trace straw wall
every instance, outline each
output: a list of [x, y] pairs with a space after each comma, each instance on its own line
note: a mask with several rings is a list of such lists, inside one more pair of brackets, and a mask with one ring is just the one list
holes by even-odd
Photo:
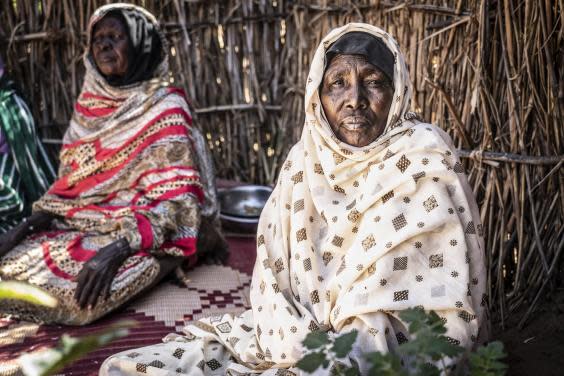
[[[272, 183], [289, 148], [299, 137], [303, 120], [303, 96], [308, 67], [316, 44], [329, 29], [351, 21], [369, 22], [389, 30], [406, 53], [414, 89], [413, 107], [427, 120], [438, 124], [452, 135], [464, 158], [480, 207], [485, 226], [490, 277], [490, 301], [493, 311], [502, 319], [519, 308], [524, 320], [539, 300], [562, 282], [560, 254], [564, 248], [564, 177], [563, 172], [564, 114], [564, 28], [561, 14], [564, 8], [563, 0], [452, 0], [421, 2], [382, 0], [378, 1], [186, 0], [150, 1], [136, 1], [155, 13], [163, 25], [171, 44], [172, 82], [185, 88], [197, 113], [197, 124], [207, 133], [220, 176], [259, 183]], [[87, 0], [4, 0], [0, 6], [0, 50], [31, 104], [45, 141], [54, 144], [64, 130], [80, 87], [83, 72], [81, 60], [85, 39], [83, 34], [90, 14], [106, 1]]]

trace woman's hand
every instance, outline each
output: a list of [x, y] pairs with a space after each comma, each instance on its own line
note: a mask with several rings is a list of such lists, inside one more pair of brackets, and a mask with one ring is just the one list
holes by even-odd
[[33, 233], [42, 231], [48, 229], [54, 217], [53, 215], [43, 212], [35, 212], [31, 216], [9, 231], [2, 235], [0, 235], [0, 257], [2, 257], [10, 251], [22, 241], [27, 236]]
[[111, 284], [117, 272], [127, 258], [131, 255], [132, 251], [127, 241], [122, 238], [100, 249], [95, 256], [85, 263], [82, 269], [76, 278], [77, 286], [74, 297], [81, 309], [87, 307], [91, 308], [95, 305], [99, 297], [107, 299], [110, 294]]

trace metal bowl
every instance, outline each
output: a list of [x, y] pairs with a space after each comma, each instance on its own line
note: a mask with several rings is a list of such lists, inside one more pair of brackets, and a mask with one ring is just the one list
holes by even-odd
[[230, 188], [218, 189], [218, 197], [221, 209], [220, 216], [224, 227], [234, 231], [251, 232], [257, 231], [256, 230], [261, 212], [272, 192], [272, 188], [267, 186], [249, 185]]
[[222, 189], [218, 190], [218, 195], [221, 211], [221, 213], [232, 217], [248, 218], [258, 218], [273, 189], [267, 186], [249, 185], [230, 188]]

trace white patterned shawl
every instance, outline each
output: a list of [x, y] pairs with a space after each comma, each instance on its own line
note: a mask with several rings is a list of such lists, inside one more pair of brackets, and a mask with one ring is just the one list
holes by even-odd
[[[485, 312], [485, 275], [482, 230], [478, 209], [461, 164], [447, 135], [435, 126], [419, 122], [408, 111], [411, 95], [407, 68], [397, 43], [385, 32], [375, 26], [353, 23], [334, 30], [323, 39], [314, 56], [306, 88], [305, 105], [306, 119], [301, 140], [292, 148], [281, 172], [275, 189], [262, 213], [258, 230], [258, 252], [251, 289], [252, 310], [234, 318], [227, 315], [208, 319], [186, 328], [188, 333], [200, 336], [214, 332], [239, 361], [251, 368], [290, 367], [302, 356], [300, 344], [309, 331], [320, 329], [336, 332], [360, 331], [352, 354], [365, 373], [366, 368], [361, 352], [392, 350], [410, 336], [398, 316], [399, 311], [416, 306], [435, 311], [445, 320], [450, 340], [469, 349], [476, 340]], [[394, 81], [395, 92], [385, 133], [367, 147], [356, 148], [339, 141], [334, 135], [322, 112], [318, 91], [322, 78], [326, 49], [343, 34], [353, 31], [363, 31], [381, 38], [395, 56]], [[243, 371], [247, 368], [234, 364], [229, 368]]]

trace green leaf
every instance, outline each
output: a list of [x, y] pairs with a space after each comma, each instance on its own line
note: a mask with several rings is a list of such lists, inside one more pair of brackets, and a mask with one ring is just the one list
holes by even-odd
[[428, 317], [426, 321], [427, 325], [430, 327], [432, 332], [436, 334], [443, 334], [447, 331], [444, 323], [441, 319], [436, 313], [435, 311], [430, 311], [428, 315]]
[[342, 335], [336, 338], [333, 345], [331, 349], [335, 354], [337, 358], [342, 358], [346, 357], [348, 353], [352, 350], [352, 346], [356, 340], [358, 333], [356, 330], [350, 332]]
[[35, 286], [26, 283], [14, 281], [0, 281], [0, 299], [15, 299], [25, 301], [34, 304], [50, 307], [56, 307], [58, 302], [55, 298], [43, 290]]
[[303, 342], [303, 345], [308, 349], [316, 349], [321, 347], [329, 343], [329, 338], [327, 333], [322, 331], [316, 331], [308, 334]]
[[360, 373], [358, 369], [356, 368], [348, 368], [344, 373], [345, 376], [360, 376]]
[[317, 368], [323, 364], [325, 360], [325, 354], [321, 352], [313, 352], [315, 353], [310, 353], [306, 355], [296, 363], [296, 367], [302, 370], [310, 373], [314, 372]]
[[407, 323], [418, 322], [422, 322], [426, 321], [427, 317], [427, 316], [424, 310], [420, 308], [410, 308], [399, 312], [399, 316], [403, 321]]
[[57, 347], [36, 353], [22, 355], [18, 360], [23, 372], [27, 376], [44, 376], [54, 374], [61, 370], [67, 365], [81, 358], [86, 354], [103, 346], [116, 339], [126, 336], [129, 331], [128, 329], [136, 325], [136, 321], [122, 321], [105, 329], [104, 331], [83, 337], [77, 338], [63, 335]]
[[451, 344], [444, 336], [439, 336], [441, 337], [431, 338], [426, 351], [434, 360], [438, 360], [444, 356], [453, 357], [461, 353], [464, 349], [459, 346]]
[[369, 370], [369, 375], [388, 376], [406, 376], [407, 372], [403, 368], [399, 357], [390, 353], [384, 354], [378, 352], [366, 353], [365, 357], [367, 361], [371, 366]]
[[342, 375], [349, 376], [360, 376], [360, 373], [357, 366], [353, 364], [350, 368], [345, 364], [341, 362], [337, 361], [336, 361], [331, 368], [330, 373], [331, 376], [344, 376]]
[[479, 347], [475, 353], [470, 354], [469, 358], [470, 368], [470, 376], [491, 376], [504, 375], [507, 367], [503, 362], [499, 361], [506, 356], [503, 344], [498, 341], [494, 341], [485, 346]]
[[420, 371], [416, 374], [419, 376], [440, 376], [441, 372], [440, 371], [436, 366], [432, 364], [427, 362], [420, 365], [419, 370]]

